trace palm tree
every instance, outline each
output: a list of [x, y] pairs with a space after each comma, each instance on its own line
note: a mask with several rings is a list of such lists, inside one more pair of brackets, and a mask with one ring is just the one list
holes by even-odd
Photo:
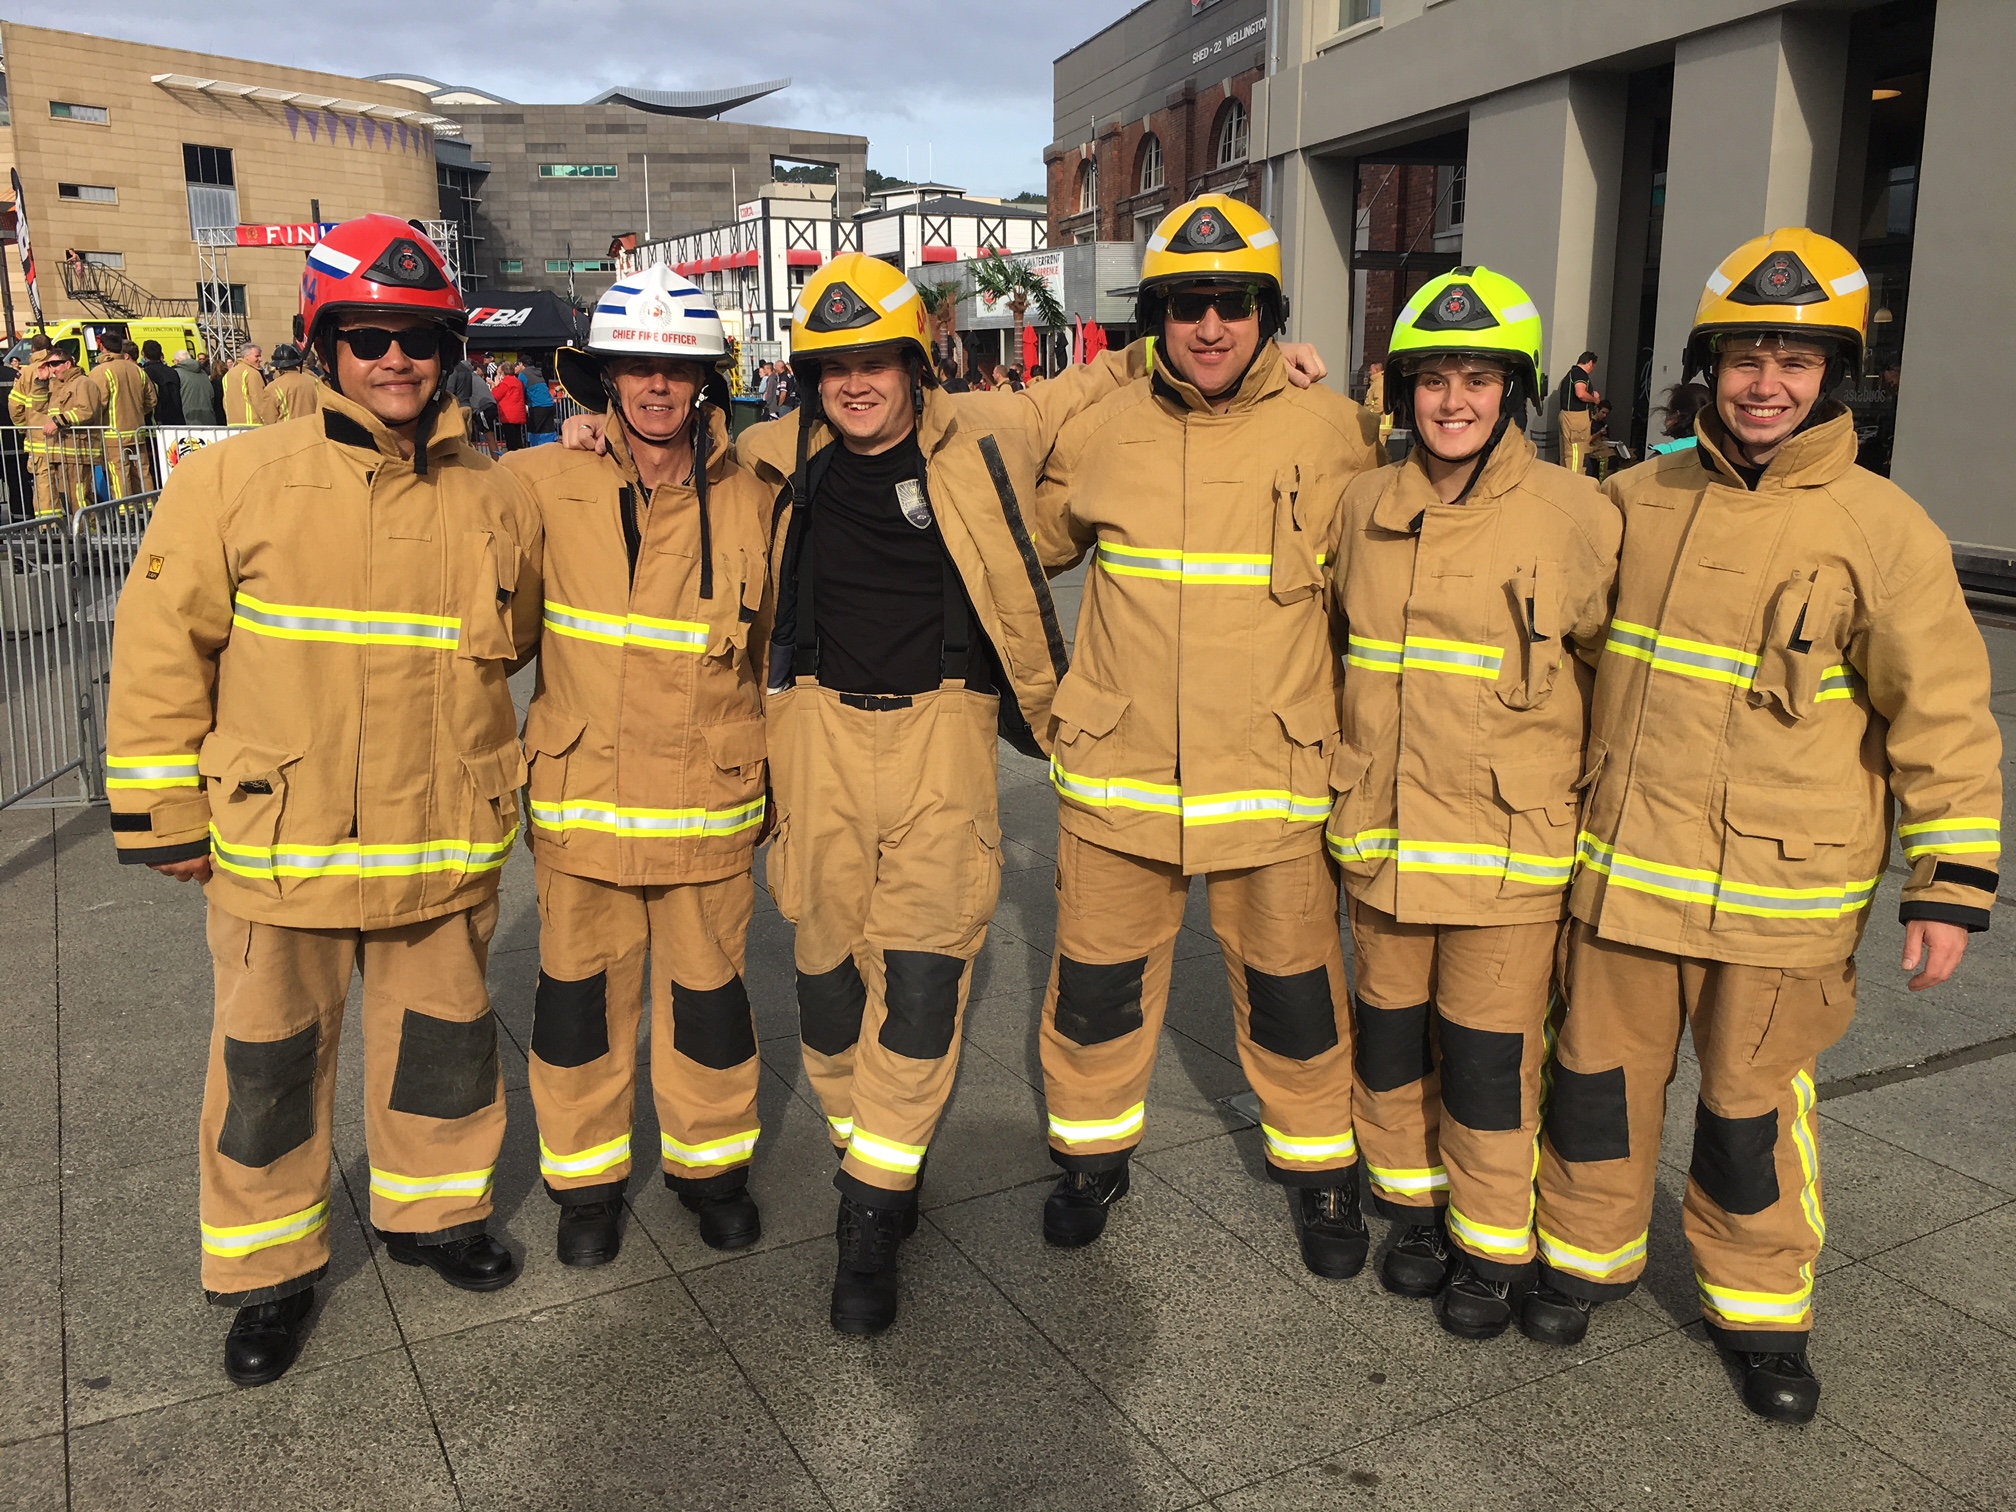
[[934, 344], [941, 358], [949, 357], [957, 327], [957, 308], [960, 301], [971, 296], [960, 278], [940, 282], [916, 281], [919, 295], [932, 327]]
[[986, 298], [989, 303], [1006, 303], [1015, 324], [1015, 352], [1021, 352], [1023, 330], [1030, 305], [1034, 304], [1040, 323], [1047, 328], [1062, 329], [1069, 321], [1049, 282], [1025, 263], [1011, 260], [997, 251], [991, 251], [972, 263], [974, 294]]

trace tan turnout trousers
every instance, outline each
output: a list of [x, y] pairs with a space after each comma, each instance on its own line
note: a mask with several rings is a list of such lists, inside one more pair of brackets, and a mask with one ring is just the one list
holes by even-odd
[[1548, 1042], [1547, 1019], [1560, 925], [1552, 920], [1493, 926], [1410, 924], [1352, 898], [1348, 907], [1355, 954], [1356, 1122], [1375, 1203], [1384, 1215], [1401, 1222], [1426, 1223], [1444, 1205], [1450, 1237], [1488, 1278], [1516, 1279], [1533, 1261], [1534, 1180]]
[[492, 1209], [492, 1186], [506, 1118], [495, 1028], [484, 973], [499, 910], [494, 897], [471, 908], [406, 926], [377, 930], [291, 928], [247, 921], [211, 905], [206, 929], [215, 967], [216, 1004], [200, 1146], [203, 1283], [212, 1301], [236, 1307], [285, 1297], [319, 1280], [329, 1261], [331, 1134], [339, 1036], [352, 972], [363, 976], [366, 1131], [372, 1223], [433, 1244], [481, 1232]]
[[839, 1183], [844, 1194], [871, 1206], [907, 1206], [954, 1081], [972, 969], [998, 901], [1002, 863], [997, 774], [998, 698], [951, 683], [915, 696], [846, 695], [803, 677], [768, 700], [769, 751], [778, 822], [767, 856], [767, 881], [780, 912], [794, 926], [804, 1064], [844, 1158]]
[[1571, 925], [1565, 982], [1568, 1009], [1561, 1028], [1540, 1171], [1538, 1233], [1543, 1271], [1558, 1289], [1599, 1302], [1629, 1293], [1644, 1269], [1665, 1105], [1683, 1022], [1691, 1029], [1703, 1076], [1682, 1222], [1693, 1256], [1706, 1321], [1717, 1340], [1732, 1348], [1779, 1349], [1810, 1331], [1813, 1267], [1825, 1236], [1815, 1110], [1815, 1058], [1842, 1035], [1855, 1009], [1855, 962], [1779, 970], [1678, 956], [1603, 940], [1579, 920]]
[[651, 886], [622, 886], [566, 873], [542, 862], [537, 871], [541, 959], [529, 1076], [540, 1133], [540, 1165], [549, 1193], [565, 1206], [620, 1198], [630, 1172], [638, 1047], [648, 957], [652, 1003], [651, 1074], [660, 1130], [660, 1154], [669, 1186], [689, 1191], [742, 1182], [759, 1134], [757, 1103], [760, 1067], [753, 1014], [742, 976], [754, 891], [749, 871], [714, 882]]
[[[1147, 1093], [1170, 991], [1174, 949], [1192, 879], [1179, 866], [1111, 850], [1064, 831], [1059, 835], [1057, 949], [1044, 1006], [1040, 1040], [1053, 1160], [1066, 1169], [1107, 1170], [1122, 1164], [1144, 1135]], [[1285, 861], [1205, 874], [1211, 918], [1229, 976], [1238, 1049], [1249, 1084], [1259, 1096], [1269, 1174], [1286, 1185], [1338, 1186], [1357, 1161], [1350, 1071], [1352, 1034], [1339, 929], [1337, 873], [1325, 854], [1313, 851]]]

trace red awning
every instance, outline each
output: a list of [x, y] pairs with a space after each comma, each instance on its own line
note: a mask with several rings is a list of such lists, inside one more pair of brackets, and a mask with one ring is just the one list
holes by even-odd
[[952, 246], [941, 244], [925, 244], [922, 249], [922, 261], [927, 264], [952, 262], [957, 260], [957, 253]]
[[752, 268], [758, 266], [760, 258], [758, 252], [753, 248], [733, 255], [727, 261], [727, 266], [734, 268]]
[[824, 260], [823, 254], [815, 250], [807, 249], [794, 249], [786, 251], [787, 266], [815, 268], [821, 266]]

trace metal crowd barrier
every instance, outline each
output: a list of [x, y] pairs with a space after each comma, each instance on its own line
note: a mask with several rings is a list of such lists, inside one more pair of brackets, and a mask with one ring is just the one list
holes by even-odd
[[11, 427], [6, 430], [4, 452], [0, 452], [0, 485], [5, 485], [6, 515], [17, 522], [58, 508], [70, 515], [91, 504], [158, 490], [160, 482], [154, 431], [116, 432], [106, 425], [65, 429], [53, 438]]
[[89, 504], [70, 515], [40, 516], [0, 526], [0, 808], [74, 806], [102, 799], [106, 696], [109, 686], [114, 611], [159, 494], [150, 490]]

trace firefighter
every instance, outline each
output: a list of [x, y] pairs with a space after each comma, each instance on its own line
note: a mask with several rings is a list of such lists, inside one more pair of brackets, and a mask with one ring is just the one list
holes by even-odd
[[1110, 1203], [1126, 1192], [1170, 987], [1173, 953], [1192, 878], [1202, 874], [1228, 972], [1241, 1062], [1260, 1099], [1268, 1173], [1290, 1189], [1304, 1263], [1321, 1276], [1355, 1275], [1367, 1254], [1351, 1108], [1351, 1028], [1339, 929], [1337, 873], [1325, 854], [1321, 830], [1346, 753], [1339, 741], [1339, 667], [1326, 606], [1325, 569], [1338, 549], [1343, 485], [1377, 461], [1375, 417], [1330, 390], [1291, 388], [1273, 338], [1287, 317], [1277, 233], [1255, 209], [1215, 193], [1176, 207], [1147, 241], [1136, 322], [1157, 334], [1154, 371], [1070, 422], [1056, 446], [1039, 506], [1045, 565], [1055, 572], [1091, 554], [1072, 665], [1051, 705], [1052, 779], [1060, 798], [1057, 947], [1040, 1032], [1052, 1158], [1064, 1171], [1044, 1206], [1044, 1238], [1056, 1246], [1087, 1245], [1103, 1232]]
[[1523, 1303], [1521, 1329], [1539, 1341], [1572, 1345], [1587, 1331], [1591, 1305], [1629, 1293], [1644, 1269], [1665, 1102], [1683, 1024], [1691, 1029], [1702, 1076], [1683, 1217], [1710, 1339], [1737, 1359], [1745, 1404], [1766, 1418], [1799, 1423], [1813, 1417], [1821, 1389], [1806, 1359], [1814, 1268], [1825, 1235], [1814, 1086], [1815, 1058], [1845, 1031], [1856, 1005], [1856, 948], [1896, 830], [1912, 870], [1903, 887], [1904, 967], [1918, 991], [1951, 977], [1972, 933], [1986, 928], [1998, 880], [2001, 751], [1984, 644], [1964, 602], [1946, 537], [1895, 484], [1856, 467], [1855, 417], [1828, 394], [1861, 363], [1868, 306], [1867, 278], [1847, 249], [1810, 230], [1791, 227], [1743, 244], [1711, 275], [1688, 340], [1686, 369], [1709, 373], [1713, 400], [1696, 421], [1697, 446], [1620, 474], [1609, 487], [1625, 518], [1615, 611], [1595, 689], [1560, 1036], [1539, 1179], [1540, 1286]]
[[1385, 368], [1394, 417], [1416, 440], [1408, 460], [1356, 478], [1345, 494], [1342, 546], [1332, 582], [1347, 635], [1342, 754], [1326, 845], [1341, 866], [1354, 945], [1355, 1117], [1375, 1206], [1398, 1226], [1380, 1273], [1388, 1291], [1432, 1297], [1443, 1327], [1465, 1338], [1494, 1338], [1513, 1322], [1514, 1287], [1531, 1275], [1532, 1196], [1553, 962], [1574, 856], [1576, 798], [1594, 664], [1601, 652], [1621, 528], [1616, 510], [1591, 481], [1539, 460], [1522, 421], [1542, 397], [1542, 323], [1530, 297], [1513, 281], [1484, 267], [1460, 267], [1425, 284], [1400, 312]]
[[112, 496], [116, 498], [142, 492], [141, 460], [142, 438], [155, 409], [158, 395], [153, 381], [134, 359], [139, 349], [128, 344], [107, 344], [102, 360], [90, 375], [104, 416], [102, 460]]
[[105, 424], [104, 395], [91, 376], [78, 366], [76, 340], [55, 342], [37, 372], [48, 384], [48, 400], [41, 429], [51, 455], [61, 511], [70, 516], [95, 501], [95, 471], [103, 457], [103, 443], [90, 432]]
[[471, 448], [440, 379], [459, 354], [465, 308], [436, 249], [405, 220], [377, 214], [341, 224], [307, 256], [301, 318], [330, 375], [319, 423], [277, 427], [196, 453], [175, 470], [117, 609], [107, 784], [120, 859], [205, 884], [217, 1003], [200, 1140], [203, 1284], [211, 1301], [238, 1309], [224, 1350], [228, 1378], [248, 1386], [276, 1379], [292, 1362], [329, 1255], [331, 1130], [338, 1035], [352, 972], [361, 972], [371, 1222], [392, 1261], [430, 1267], [457, 1288], [494, 1291], [515, 1279], [516, 1261], [486, 1230], [506, 1108], [484, 965], [498, 916], [497, 880], [518, 832], [518, 790], [526, 773], [506, 674], [536, 646], [541, 598], [538, 513], [520, 485]]
[[282, 344], [275, 349], [272, 360], [276, 375], [268, 389], [277, 419], [289, 419], [316, 413], [319, 406], [319, 385], [313, 376], [304, 370], [304, 357], [300, 349], [291, 344]]
[[30, 356], [17, 375], [9, 394], [10, 419], [21, 432], [31, 486], [33, 514], [38, 518], [56, 518], [62, 515], [53, 460], [54, 444], [45, 431], [50, 385], [47, 369], [52, 345], [46, 333], [38, 332], [30, 338]]
[[526, 724], [542, 950], [530, 1063], [543, 1178], [560, 1211], [557, 1252], [564, 1264], [596, 1266], [616, 1257], [622, 1196], [630, 1170], [638, 1032], [649, 956], [653, 1002], [652, 1065], [665, 1183], [699, 1219], [701, 1238], [715, 1249], [742, 1249], [760, 1237], [759, 1213], [746, 1184], [758, 1132], [758, 1058], [753, 1013], [742, 975], [753, 900], [752, 856], [766, 816], [763, 695], [767, 496], [731, 458], [722, 370], [730, 358], [720, 319], [698, 287], [660, 266], [617, 282], [596, 304], [586, 350], [561, 353], [562, 378], [576, 403], [613, 416], [606, 455], [547, 446], [514, 452], [506, 464], [538, 501], [546, 530], [544, 632], [539, 679]]
[[276, 423], [282, 417], [267, 384], [262, 368], [263, 350], [256, 345], [247, 345], [226, 370], [222, 380], [224, 423], [229, 426], [245, 427]]

